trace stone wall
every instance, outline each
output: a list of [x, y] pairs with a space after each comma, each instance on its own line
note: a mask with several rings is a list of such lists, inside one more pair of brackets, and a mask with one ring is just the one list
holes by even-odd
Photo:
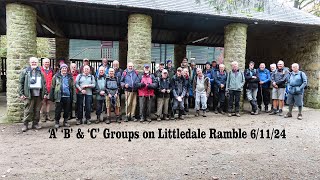
[[186, 58], [186, 45], [175, 44], [174, 47], [174, 67], [178, 68], [179, 67], [181, 66], [182, 61], [185, 56]]
[[69, 39], [61, 37], [56, 37], [55, 40], [55, 45], [56, 61], [56, 65], [57, 67], [57, 63], [60, 59], [64, 59], [66, 63], [66, 64], [70, 64], [69, 55]]
[[18, 122], [22, 120], [23, 116], [23, 102], [19, 99], [18, 90], [19, 82], [19, 78], [21, 70], [28, 64], [28, 58], [32, 56], [36, 56], [37, 45], [36, 40], [36, 10], [32, 7], [20, 4], [13, 4], [6, 4], [7, 41], [7, 118], [9, 122]]
[[260, 62], [265, 62], [268, 68], [271, 63], [276, 63], [280, 59], [284, 60], [285, 66], [290, 68], [292, 63], [297, 63], [300, 65], [300, 69], [306, 73], [308, 77], [308, 87], [305, 93], [305, 99], [304, 97], [305, 106], [316, 108], [320, 108], [320, 29], [309, 28], [305, 27], [306, 28], [286, 28], [279, 30], [276, 34], [271, 32], [262, 36], [257, 36], [254, 34], [248, 34], [247, 62], [251, 60], [257, 61], [257, 67]]
[[151, 62], [151, 41], [152, 23], [152, 19], [150, 16], [142, 14], [131, 14], [128, 19], [128, 53], [127, 58], [128, 62], [133, 62], [136, 70], [142, 71], [143, 69], [143, 65], [147, 63], [150, 64]]
[[231, 68], [231, 62], [236, 61], [239, 63], [239, 68], [244, 70], [246, 58], [247, 33], [247, 26], [246, 24], [234, 23], [235, 24], [230, 24], [225, 27], [224, 34], [224, 65], [225, 63], [227, 69], [230, 70]]

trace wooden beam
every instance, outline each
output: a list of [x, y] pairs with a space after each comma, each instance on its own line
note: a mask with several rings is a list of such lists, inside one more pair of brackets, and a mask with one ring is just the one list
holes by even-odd
[[[39, 24], [52, 33], [55, 34], [57, 36], [61, 37], [65, 37], [65, 34], [64, 33], [58, 26], [51, 22], [43, 18], [38, 15], [37, 14], [37, 19], [39, 23]], [[50, 30], [48, 30], [48, 29], [43, 26], [45, 26], [49, 28]], [[50, 31], [51, 30], [54, 31], [52, 32]]]

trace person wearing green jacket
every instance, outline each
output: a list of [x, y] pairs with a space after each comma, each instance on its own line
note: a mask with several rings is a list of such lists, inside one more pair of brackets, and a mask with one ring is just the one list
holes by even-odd
[[41, 103], [43, 99], [47, 98], [47, 93], [46, 82], [44, 76], [41, 72], [40, 68], [38, 66], [38, 59], [35, 57], [30, 57], [29, 62], [30, 66], [23, 69], [20, 75], [19, 82], [19, 93], [20, 99], [24, 101], [24, 113], [23, 122], [24, 124], [21, 131], [26, 132], [28, 129], [28, 123], [32, 121], [32, 129], [41, 129], [41, 126], [39, 124]]
[[67, 121], [68, 121], [69, 114], [71, 109], [71, 103], [75, 103], [76, 101], [76, 96], [74, 82], [72, 75], [67, 73], [68, 71], [68, 66], [65, 64], [61, 64], [60, 67], [60, 72], [56, 73], [53, 78], [52, 81], [50, 93], [50, 100], [55, 103], [55, 108], [56, 106], [55, 113], [55, 128], [59, 128], [59, 123], [61, 116], [62, 109], [64, 110], [63, 119], [64, 117], [63, 126], [66, 127], [70, 127], [70, 126]]

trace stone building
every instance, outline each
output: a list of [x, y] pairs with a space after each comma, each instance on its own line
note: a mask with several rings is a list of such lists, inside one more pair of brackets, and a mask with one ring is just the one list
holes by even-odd
[[128, 61], [134, 62], [138, 70], [142, 70], [143, 64], [151, 62], [151, 43], [174, 44], [174, 51], [175, 65], [178, 66], [186, 53], [186, 45], [193, 45], [219, 47], [224, 47], [224, 61], [229, 69], [231, 61], [239, 61], [241, 69], [245, 67], [246, 63], [251, 60], [268, 64], [276, 62], [280, 59], [284, 60], [287, 66], [294, 62], [301, 64], [302, 68], [307, 74], [310, 80], [306, 91], [305, 104], [310, 107], [320, 108], [320, 18], [293, 8], [271, 1], [270, 5], [262, 12], [215, 12], [214, 8], [209, 5], [205, 1], [198, 3], [192, 0], [188, 1], [184, 0], [171, 1], [167, 0], [141, 0], [137, 1], [131, 0], [108, 1], [94, 0], [72, 0], [50, 1], [26, 0], [14, 1], [6, 0], [0, 2], [0, 35], [6, 34], [8, 39], [7, 52], [7, 104], [7, 115], [9, 121], [16, 122], [21, 120], [23, 106], [17, 95], [18, 77], [21, 70], [27, 63], [27, 58], [36, 54], [36, 37], [46, 37], [55, 38], [56, 52], [56, 59], [62, 58], [69, 59], [69, 39], [84, 39], [114, 41], [119, 41], [119, 59], [122, 66]]

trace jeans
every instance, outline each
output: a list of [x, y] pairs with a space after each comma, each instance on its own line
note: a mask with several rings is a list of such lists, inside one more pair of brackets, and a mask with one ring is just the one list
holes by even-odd
[[91, 118], [91, 109], [92, 99], [92, 95], [89, 95], [77, 94], [77, 102], [78, 108], [77, 119], [82, 120], [83, 118], [83, 101], [85, 101], [85, 116], [86, 120], [92, 119]]
[[178, 109], [182, 111], [184, 111], [184, 99], [183, 97], [181, 102], [180, 102], [175, 98], [173, 98], [173, 110], [177, 110]]
[[251, 100], [256, 101], [257, 101], [257, 96], [258, 88], [253, 88], [255, 89], [246, 89], [246, 94], [249, 101], [253, 101]]
[[61, 97], [61, 98], [60, 102], [56, 102], [55, 107], [56, 108], [55, 113], [55, 122], [58, 123], [59, 123], [59, 121], [61, 117], [62, 108], [64, 111], [63, 113], [64, 123], [67, 122], [69, 116], [71, 104], [71, 98], [69, 97]]
[[235, 112], [238, 113], [240, 112], [240, 101], [241, 91], [239, 91], [229, 90], [229, 96], [228, 111], [230, 114], [233, 110], [233, 104], [235, 104]]

